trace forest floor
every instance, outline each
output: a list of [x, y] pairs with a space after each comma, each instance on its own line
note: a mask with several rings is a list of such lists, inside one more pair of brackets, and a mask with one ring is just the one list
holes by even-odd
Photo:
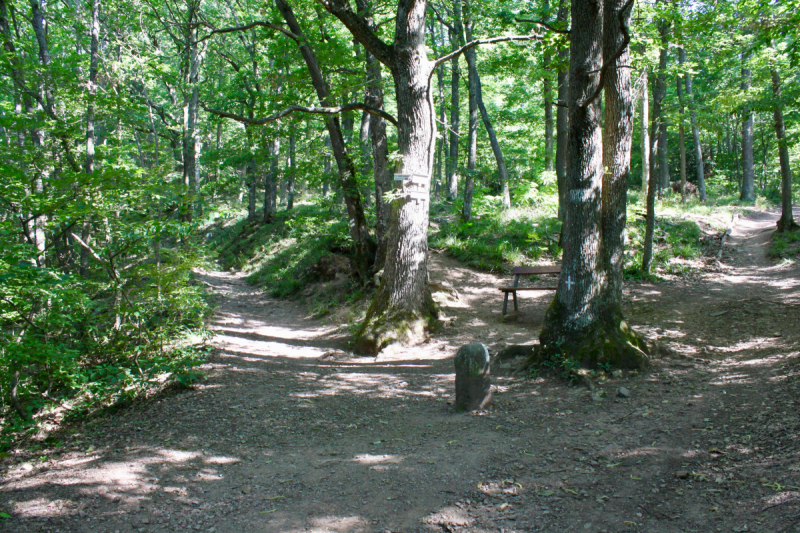
[[507, 344], [531, 343], [537, 336], [551, 293], [523, 294], [517, 319], [501, 321], [502, 298], [496, 287], [509, 282], [507, 278], [473, 271], [444, 256], [432, 253], [431, 281], [448, 282], [456, 292], [442, 300], [449, 326], [421, 347], [396, 349], [377, 358], [350, 357], [346, 351], [348, 334], [336, 315], [314, 320], [309, 309], [293, 301], [274, 300], [248, 285], [240, 275], [211, 271], [201, 276], [220, 296], [213, 324], [215, 352], [206, 368], [208, 379], [190, 390], [138, 404], [80, 426], [59, 449], [29, 452], [3, 460], [0, 511], [12, 516], [0, 520], [0, 530], [19, 532], [160, 532], [164, 531], [253, 532], [677, 532], [800, 532], [800, 265], [769, 260], [764, 253], [778, 215], [750, 210], [739, 219], [719, 264], [713, 249], [704, 274], [656, 283], [627, 283], [626, 312], [633, 327], [659, 348], [648, 371], [600, 381], [594, 398], [584, 386], [572, 386], [551, 377], [529, 378], [514, 373], [514, 361], [494, 367], [495, 400], [487, 412], [457, 415], [452, 408], [454, 381], [452, 357], [462, 344], [484, 341], [493, 353]]

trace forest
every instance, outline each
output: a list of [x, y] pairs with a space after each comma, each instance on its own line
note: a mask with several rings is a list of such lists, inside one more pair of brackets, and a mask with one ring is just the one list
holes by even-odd
[[[95, 531], [125, 527], [140, 531], [800, 531], [800, 329], [800, 235], [796, 203], [800, 169], [800, 2], [742, 0], [263, 0], [0, 0], [0, 451], [0, 527], [18, 531]], [[486, 409], [455, 415], [453, 356], [469, 343], [483, 343], [490, 354], [494, 399]], [[556, 276], [537, 276], [509, 289], [514, 267], [555, 266]]]

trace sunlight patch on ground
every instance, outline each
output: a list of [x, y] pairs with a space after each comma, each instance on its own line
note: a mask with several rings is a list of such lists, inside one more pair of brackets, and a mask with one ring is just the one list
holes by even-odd
[[[82, 494], [99, 494], [107, 498], [127, 504], [133, 504], [159, 491], [181, 496], [186, 494], [186, 488], [178, 486], [160, 487], [157, 472], [167, 466], [184, 465], [192, 461], [199, 460], [209, 465], [228, 464], [240, 461], [236, 458], [224, 456], [205, 456], [201, 453], [163, 448], [152, 450], [134, 450], [130, 453], [145, 451], [150, 455], [129, 457], [125, 460], [102, 463], [103, 456], [80, 457], [64, 460], [59, 466], [18, 480], [11, 485], [12, 490], [33, 489], [55, 484], [74, 487], [78, 498]], [[29, 500], [15, 503], [13, 507], [14, 514], [27, 517], [44, 517], [70, 514], [75, 503], [70, 500], [48, 500], [41, 498], [34, 498]], [[199, 470], [194, 477], [196, 481], [215, 481], [223, 478], [212, 466]]]
[[217, 334], [213, 340], [214, 345], [221, 350], [235, 352], [252, 356], [276, 356], [287, 357], [295, 359], [310, 358], [318, 358], [328, 351], [326, 348], [318, 348], [306, 345], [300, 346], [289, 344], [289, 337], [284, 343], [279, 340], [271, 341], [259, 341], [248, 339], [242, 337]]
[[379, 455], [369, 454], [361, 454], [354, 457], [353, 461], [365, 465], [390, 464], [399, 464], [406, 458], [398, 455], [386, 454]]
[[365, 519], [359, 516], [326, 516], [309, 519], [311, 527], [307, 529], [301, 530], [305, 533], [359, 533], [369, 531], [369, 522]]
[[388, 398], [401, 396], [406, 397], [439, 397], [438, 391], [422, 389], [410, 390], [407, 382], [400, 377], [381, 374], [357, 373], [337, 373], [323, 378], [314, 380], [321, 388], [310, 393], [308, 391], [295, 395], [304, 399], [316, 396], [334, 396], [346, 393], [357, 394], [375, 394], [381, 398]]

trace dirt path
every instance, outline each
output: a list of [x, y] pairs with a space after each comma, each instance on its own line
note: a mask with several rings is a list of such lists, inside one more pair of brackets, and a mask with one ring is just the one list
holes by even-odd
[[[235, 275], [208, 272], [203, 278], [222, 296], [214, 322], [216, 352], [207, 368], [208, 378], [198, 389], [132, 408], [89, 425], [57, 451], [42, 451], [43, 460], [5, 461], [0, 496], [0, 510], [14, 516], [0, 522], [3, 531], [122, 532], [138, 531], [293, 532], [620, 532], [729, 531], [800, 532], [800, 268], [790, 264], [773, 265], [763, 254], [776, 214], [754, 212], [740, 219], [718, 272], [692, 283], [633, 284], [627, 291], [627, 313], [633, 325], [661, 347], [650, 372], [617, 378], [598, 384], [605, 397], [592, 399], [585, 387], [570, 387], [552, 379], [522, 379], [504, 368], [496, 369], [497, 400], [487, 414], [459, 415], [452, 413], [452, 355], [465, 342], [482, 341], [495, 350], [505, 345], [532, 341], [538, 332], [549, 295], [524, 296], [516, 322], [500, 321], [501, 298], [496, 288], [502, 278], [473, 271], [434, 253], [432, 279], [451, 284], [459, 296], [443, 299], [443, 310], [452, 319], [444, 334], [417, 348], [394, 350], [375, 358], [343, 358], [348, 333], [330, 320], [312, 320], [296, 303], [269, 299]], [[619, 386], [629, 390], [629, 398], [618, 397]]]

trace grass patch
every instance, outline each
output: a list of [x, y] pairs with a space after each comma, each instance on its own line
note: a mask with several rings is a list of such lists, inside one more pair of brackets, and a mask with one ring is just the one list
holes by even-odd
[[768, 256], [774, 259], [793, 259], [800, 258], [800, 230], [779, 232], [774, 233], [771, 239], [768, 251]]

